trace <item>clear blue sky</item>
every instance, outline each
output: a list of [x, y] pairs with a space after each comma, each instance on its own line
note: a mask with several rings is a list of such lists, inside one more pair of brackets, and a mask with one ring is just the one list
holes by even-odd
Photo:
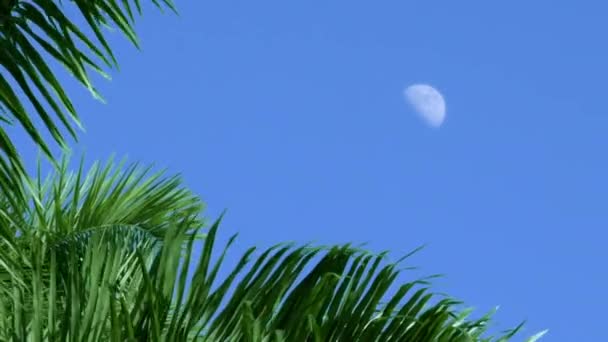
[[[605, 104], [608, 53], [605, 16], [608, 6], [602, 1], [393, 1], [310, 1], [297, 3], [281, 1], [177, 1], [181, 17], [159, 14], [149, 6], [137, 26], [143, 48], [139, 53], [120, 37], [113, 39], [121, 66], [111, 82], [97, 82], [108, 104], [96, 103], [83, 89], [71, 88], [86, 127], [79, 146], [86, 147], [88, 160], [105, 159], [113, 152], [134, 160], [168, 167], [171, 173], [182, 173], [187, 185], [207, 201], [211, 217], [228, 208], [221, 236], [240, 233], [232, 261], [251, 245], [267, 246], [285, 240], [326, 243], [367, 242], [373, 251], [389, 250], [395, 258], [426, 242], [429, 246], [408, 262], [422, 267], [422, 274], [445, 273], [446, 277], [437, 281], [436, 289], [450, 293], [483, 312], [501, 304], [497, 317], [501, 329], [529, 319], [524, 336], [549, 327], [548, 341], [608, 341], [605, 319], [608, 283], [606, 242], [608, 222], [608, 111]], [[418, 82], [433, 84], [445, 95], [448, 117], [440, 129], [429, 129], [404, 103], [403, 88]]]

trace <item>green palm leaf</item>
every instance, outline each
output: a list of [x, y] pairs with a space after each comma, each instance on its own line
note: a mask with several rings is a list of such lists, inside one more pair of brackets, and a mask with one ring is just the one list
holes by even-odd
[[[48, 64], [45, 57], [58, 62], [97, 98], [102, 99], [90, 81], [89, 71], [92, 70], [107, 78], [102, 65], [108, 68], [118, 67], [116, 59], [105, 37], [103, 26], [117, 27], [134, 45], [139, 46], [133, 26], [133, 7], [141, 14], [140, 0], [123, 0], [120, 5], [114, 0], [74, 0], [66, 3], [53, 0], [0, 0], [0, 121], [6, 124], [18, 123], [43, 152], [54, 161], [50, 148], [42, 133], [41, 127], [46, 128], [54, 141], [64, 148], [66, 140], [63, 130], [76, 140], [76, 128], [82, 128], [75, 108], [65, 90], [57, 79], [56, 74]], [[0, 167], [0, 190], [9, 192], [14, 185], [16, 172], [20, 175], [24, 174], [20, 158], [7, 133], [5, 126], [0, 126], [0, 149], [2, 153]], [[65, 6], [75, 5], [93, 33], [94, 37], [88, 37], [65, 13]], [[175, 11], [171, 0], [151, 1], [162, 10], [163, 5]], [[42, 126], [36, 125], [37, 118], [41, 121]], [[29, 110], [30, 105], [38, 118]], [[17, 193], [17, 199], [24, 195]]]

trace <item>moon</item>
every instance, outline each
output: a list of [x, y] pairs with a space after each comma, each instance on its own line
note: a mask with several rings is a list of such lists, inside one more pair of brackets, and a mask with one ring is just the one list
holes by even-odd
[[413, 108], [416, 113], [429, 125], [435, 128], [439, 128], [444, 122], [446, 115], [446, 106], [444, 98], [438, 90], [431, 86], [426, 84], [415, 84], [408, 87], [404, 90], [404, 95], [406, 100]]

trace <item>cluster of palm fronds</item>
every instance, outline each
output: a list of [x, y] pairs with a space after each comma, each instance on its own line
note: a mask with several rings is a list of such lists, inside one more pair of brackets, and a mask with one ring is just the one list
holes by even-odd
[[[179, 178], [163, 178], [161, 172], [149, 176], [135, 165], [128, 167], [95, 164], [89, 172], [68, 173], [68, 159], [64, 160], [52, 177], [24, 179], [23, 184], [29, 205], [25, 206], [7, 196], [0, 209], [0, 341], [48, 340], [97, 341], [103, 340], [174, 341], [195, 340], [212, 341], [482, 341], [482, 335], [488, 327], [490, 315], [477, 320], [467, 320], [468, 310], [457, 312], [459, 302], [446, 298], [437, 301], [423, 279], [399, 285], [393, 295], [388, 295], [399, 273], [397, 263], [386, 262], [384, 254], [375, 255], [350, 245], [329, 247], [277, 245], [254, 257], [255, 248], [248, 249], [234, 268], [219, 270], [232, 238], [216, 260], [211, 261], [220, 219], [213, 223], [205, 234], [199, 234], [204, 225], [201, 218], [203, 206], [196, 196], [180, 186]], [[191, 277], [187, 274], [196, 241], [202, 242], [202, 252]], [[500, 338], [507, 339], [519, 329], [513, 329]]]
[[[27, 176], [16, 148], [0, 125], [0, 274], [0, 341], [181, 341], [190, 340], [213, 341], [484, 341], [509, 339], [520, 327], [507, 332], [499, 338], [483, 337], [490, 322], [490, 314], [478, 319], [469, 319], [470, 310], [460, 310], [459, 302], [432, 294], [426, 280], [417, 280], [396, 286], [399, 263], [386, 262], [384, 254], [373, 254], [350, 245], [322, 247], [281, 244], [256, 254], [255, 248], [248, 249], [235, 266], [223, 266], [224, 257], [234, 238], [213, 258], [219, 219], [208, 227], [202, 220], [203, 205], [198, 198], [182, 186], [178, 178], [165, 178], [162, 173], [149, 174], [135, 165], [96, 164], [88, 173], [81, 166], [75, 174], [68, 171], [68, 159], [56, 161], [27, 107], [31, 106], [57, 143], [65, 145], [61, 127], [75, 138], [73, 123], [80, 125], [75, 108], [46, 60], [56, 60], [98, 98], [87, 72], [91, 69], [105, 75], [99, 64], [116, 67], [116, 60], [104, 36], [103, 25], [116, 26], [137, 46], [137, 39], [132, 26], [134, 11], [141, 12], [140, 0], [72, 0], [69, 4], [77, 6], [94, 38], [90, 37], [67, 16], [61, 0], [0, 0], [0, 120], [6, 125], [16, 121], [51, 160], [55, 171], [49, 178]], [[195, 246], [201, 246], [199, 261], [193, 260]], [[164, 4], [173, 9], [170, 0], [162, 0]], [[151, 0], [160, 8], [161, 1]]]

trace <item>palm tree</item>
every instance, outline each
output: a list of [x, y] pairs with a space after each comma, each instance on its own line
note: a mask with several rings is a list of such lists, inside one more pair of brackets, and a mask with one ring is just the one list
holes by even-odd
[[[166, 177], [163, 172], [150, 174], [150, 169], [111, 161], [96, 164], [87, 172], [82, 166], [75, 172], [68, 171], [69, 157], [65, 152], [60, 159], [54, 157], [19, 94], [24, 98], [59, 145], [66, 145], [58, 125], [76, 137], [71, 121], [80, 125], [75, 110], [45, 59], [56, 59], [97, 97], [86, 70], [90, 68], [104, 74], [93, 58], [97, 58], [107, 67], [116, 67], [116, 60], [104, 38], [101, 25], [115, 24], [135, 45], [138, 41], [132, 27], [134, 10], [141, 11], [139, 1], [98, 0], [73, 0], [93, 32], [95, 43], [65, 15], [63, 3], [50, 0], [0, 0], [0, 66], [0, 110], [4, 124], [18, 122], [54, 165], [54, 171], [45, 179], [39, 172], [32, 177], [25, 173], [17, 150], [0, 125], [0, 146], [4, 152], [0, 161], [0, 341], [105, 341], [182, 341], [189, 340], [212, 341], [482, 341], [507, 340], [520, 329], [521, 325], [497, 338], [485, 336], [492, 314], [476, 319], [469, 319], [470, 309], [461, 310], [459, 301], [430, 292], [428, 279], [419, 279], [395, 287], [400, 262], [386, 262], [386, 253], [373, 254], [355, 246], [319, 246], [280, 244], [257, 253], [255, 248], [248, 249], [235, 266], [227, 269], [222, 262], [235, 237], [213, 258], [217, 232], [222, 217], [209, 224], [203, 219], [204, 206], [198, 197], [182, 186], [179, 177]], [[198, 261], [193, 260], [195, 243], [203, 246]], [[544, 332], [531, 337], [530, 342], [539, 338]], [[169, 1], [163, 0], [164, 5], [174, 9]]]

